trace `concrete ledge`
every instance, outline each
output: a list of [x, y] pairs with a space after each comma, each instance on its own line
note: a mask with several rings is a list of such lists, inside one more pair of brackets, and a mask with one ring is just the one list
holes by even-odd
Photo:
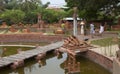
[[113, 74], [120, 74], [120, 62], [118, 61], [119, 60], [114, 58], [113, 61]]
[[113, 61], [110, 59], [101, 54], [98, 53], [91, 50], [86, 51], [88, 52], [82, 53], [82, 57], [83, 56], [91, 60], [100, 65], [112, 73], [113, 71]]
[[32, 33], [28, 34], [1, 34], [0, 36], [0, 40], [1, 44], [3, 42], [54, 42], [61, 41], [64, 37], [61, 35], [42, 35], [38, 33]]

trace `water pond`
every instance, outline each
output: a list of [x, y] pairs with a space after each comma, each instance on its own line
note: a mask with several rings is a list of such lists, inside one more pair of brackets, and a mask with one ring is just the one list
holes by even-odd
[[[45, 58], [45, 59], [42, 60], [42, 63], [35, 62], [37, 61], [33, 58], [26, 60], [25, 61], [25, 66], [23, 67], [21, 67], [15, 70], [13, 70], [7, 67], [0, 70], [0, 74], [67, 74], [67, 72], [69, 71], [65, 70], [65, 64], [69, 59], [68, 55], [66, 53], [62, 54], [60, 57], [55, 56], [53, 53], [54, 52], [49, 52]], [[79, 56], [77, 57], [76, 58], [76, 62], [80, 62], [79, 66], [78, 64], [80, 72], [81, 73], [76, 73], [79, 74], [112, 74], [105, 69], [99, 65], [83, 57]]]

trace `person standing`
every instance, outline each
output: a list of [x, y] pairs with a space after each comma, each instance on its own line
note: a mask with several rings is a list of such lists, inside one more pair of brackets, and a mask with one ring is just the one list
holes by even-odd
[[85, 23], [83, 21], [80, 23], [81, 27], [81, 35], [84, 35], [84, 25]]
[[102, 37], [102, 33], [104, 32], [104, 24], [101, 24], [100, 27], [99, 33]]
[[64, 33], [65, 33], [65, 24], [63, 20], [61, 26], [61, 27]]
[[93, 23], [91, 23], [90, 26], [90, 34], [93, 39], [93, 35], [95, 34], [95, 28]]

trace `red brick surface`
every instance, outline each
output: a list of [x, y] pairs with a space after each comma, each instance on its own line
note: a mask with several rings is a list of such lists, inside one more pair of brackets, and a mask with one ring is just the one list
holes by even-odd
[[113, 69], [113, 61], [110, 59], [104, 56], [93, 51], [90, 50], [83, 54], [83, 56], [84, 56], [95, 62], [99, 64], [111, 72], [114, 72], [112, 71]]
[[116, 25], [112, 26], [112, 29], [115, 30], [120, 30], [120, 25]]
[[34, 34], [1, 34], [0, 37], [0, 42], [52, 42], [61, 41], [63, 38], [63, 36], [59, 35], [48, 35]]

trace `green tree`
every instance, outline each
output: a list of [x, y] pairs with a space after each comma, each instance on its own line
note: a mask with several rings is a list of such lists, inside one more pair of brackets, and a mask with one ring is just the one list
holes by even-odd
[[23, 11], [26, 12], [26, 13], [37, 9], [38, 5], [33, 2], [30, 1], [28, 0], [29, 1], [25, 0], [26, 1], [19, 4], [19, 8]]
[[73, 9], [69, 9], [67, 12], [67, 17], [73, 17], [73, 13], [74, 13]]
[[100, 17], [101, 15], [101, 14], [98, 13], [100, 12], [104, 12], [104, 15], [102, 15], [103, 17], [102, 19], [107, 18], [109, 18], [109, 16], [115, 16], [119, 14], [120, 14], [120, 8], [119, 10], [120, 6], [120, 3], [119, 5], [120, 1], [120, 0], [65, 0], [67, 3], [67, 7], [71, 8], [76, 7], [78, 8], [79, 14], [80, 17], [88, 19], [97, 19], [99, 15]]
[[3, 0], [0, 0], [0, 12], [2, 12], [4, 8], [4, 5]]
[[24, 21], [23, 19], [24, 23], [33, 23], [31, 24], [36, 23], [37, 23], [37, 16], [38, 12], [34, 11], [30, 11], [32, 12], [28, 12], [25, 16]]
[[67, 15], [70, 15], [65, 13], [67, 12], [63, 11], [59, 11], [46, 9], [47, 7], [50, 3], [50, 2], [47, 3], [43, 5], [41, 1], [42, 0], [0, 0], [0, 6], [1, 4], [0, 9], [0, 19], [7, 21], [9, 21], [15, 23], [21, 22], [28, 23], [37, 23], [37, 18], [38, 16], [36, 15], [41, 14], [42, 16], [42, 20], [46, 21], [50, 23], [56, 22], [60, 19]]
[[24, 18], [25, 17], [25, 13], [23, 11], [19, 10], [6, 10], [5, 12], [0, 15], [0, 19], [1, 18], [5, 21], [13, 23], [17, 23], [21, 22]]
[[5, 9], [3, 10], [8, 9], [13, 9], [18, 7], [18, 1], [16, 0], [0, 0], [0, 3], [1, 7], [0, 8]]
[[37, 21], [37, 14], [44, 9], [42, 9], [42, 5], [41, 0], [19, 0], [19, 9], [23, 11], [24, 12], [25, 12], [24, 24], [25, 23], [36, 23]]
[[50, 2], [48, 2], [41, 7], [46, 8], [49, 6]]
[[60, 11], [49, 9], [45, 9], [42, 13], [42, 19], [47, 22], [50, 23], [59, 22], [57, 21], [64, 17], [66, 16], [66, 12], [64, 11]]

